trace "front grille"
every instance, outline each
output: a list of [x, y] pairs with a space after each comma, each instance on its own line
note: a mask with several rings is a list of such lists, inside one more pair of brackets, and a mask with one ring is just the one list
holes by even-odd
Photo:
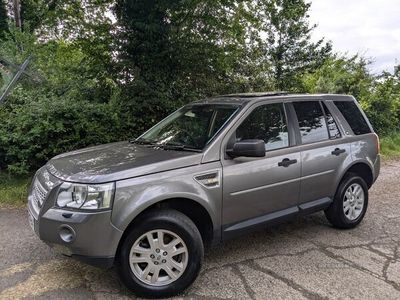
[[33, 204], [37, 210], [40, 210], [43, 205], [44, 201], [46, 198], [48, 192], [47, 191], [39, 181], [36, 177], [32, 189], [32, 200]]

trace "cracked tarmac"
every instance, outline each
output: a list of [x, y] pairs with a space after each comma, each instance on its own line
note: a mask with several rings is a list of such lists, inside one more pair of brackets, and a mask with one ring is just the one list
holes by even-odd
[[[208, 299], [400, 299], [400, 198], [400, 162], [386, 162], [382, 167], [381, 174], [377, 182], [370, 191], [370, 200], [367, 214], [363, 222], [356, 229], [343, 231], [332, 228], [321, 213], [301, 218], [239, 238], [207, 251], [202, 271], [198, 279], [184, 294], [177, 298]], [[114, 270], [99, 269], [55, 254], [35, 236], [28, 225], [26, 211], [22, 209], [0, 209], [0, 299], [131, 299], [136, 297], [121, 285]]]

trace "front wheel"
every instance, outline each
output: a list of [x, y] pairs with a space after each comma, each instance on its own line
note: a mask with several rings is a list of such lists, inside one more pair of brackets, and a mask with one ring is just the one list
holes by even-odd
[[334, 226], [341, 229], [346, 229], [353, 228], [361, 222], [366, 212], [368, 204], [368, 187], [363, 179], [355, 174], [349, 173], [342, 181], [339, 186], [333, 201], [329, 208], [325, 210], [325, 214], [329, 222]]
[[140, 217], [133, 225], [121, 245], [117, 259], [117, 269], [124, 284], [138, 296], [149, 298], [160, 298], [173, 296], [178, 294], [188, 287], [196, 278], [200, 270], [204, 254], [204, 248], [200, 233], [194, 223], [185, 215], [175, 210], [162, 209], [152, 211]]

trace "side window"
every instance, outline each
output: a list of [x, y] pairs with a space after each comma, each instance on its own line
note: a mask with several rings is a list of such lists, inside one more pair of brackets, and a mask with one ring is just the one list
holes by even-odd
[[295, 111], [297, 115], [301, 135], [302, 143], [304, 144], [316, 142], [329, 139], [327, 127], [323, 112], [320, 105], [319, 101], [304, 101], [300, 102], [295, 102], [293, 103]]
[[233, 114], [231, 108], [225, 109], [221, 108], [221, 109], [215, 111], [215, 120], [216, 121], [212, 122], [210, 131], [209, 138], [212, 138], [217, 132]]
[[334, 101], [334, 102], [336, 106], [340, 111], [347, 122], [350, 126], [354, 133], [354, 134], [359, 135], [363, 134], [370, 133], [371, 131], [364, 117], [359, 109], [356, 104], [352, 101]]
[[341, 138], [341, 134], [335, 121], [332, 115], [324, 102], [321, 102], [324, 110], [328, 127], [329, 135], [331, 139]]
[[287, 147], [289, 146], [288, 132], [283, 104], [281, 103], [263, 105], [256, 108], [243, 122], [236, 130], [236, 141], [239, 141], [249, 139], [259, 139], [264, 140], [266, 151]]

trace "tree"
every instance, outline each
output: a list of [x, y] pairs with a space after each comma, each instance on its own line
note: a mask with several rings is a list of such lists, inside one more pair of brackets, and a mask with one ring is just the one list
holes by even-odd
[[16, 27], [21, 28], [21, 22], [20, 5], [20, 1], [18, 0], [13, 0], [13, 12], [15, 25]]
[[[21, 0], [21, 17], [24, 31], [38, 38], [39, 44], [53, 50], [45, 53], [50, 57], [41, 57], [41, 53], [32, 53], [37, 56], [34, 60], [43, 65], [41, 69], [48, 73], [57, 73], [46, 77], [57, 81], [69, 76], [73, 73], [72, 77], [79, 78], [86, 84], [81, 87], [79, 95], [97, 102], [108, 102], [115, 86], [112, 57], [112, 35], [113, 27], [111, 19], [107, 13], [113, 0], [87, 0], [83, 1], [67, 0], [62, 1], [28, 0]], [[79, 80], [66, 80], [62, 90], [72, 88], [70, 84], [79, 84]], [[61, 62], [63, 54], [66, 63], [57, 68], [52, 64], [53, 60]]]
[[362, 104], [371, 122], [376, 130], [381, 134], [389, 134], [395, 131], [400, 131], [400, 74], [396, 72], [392, 74], [384, 71], [381, 75], [377, 76], [371, 86], [371, 93], [366, 96]]
[[116, 36], [117, 45], [119, 78], [124, 87], [119, 103], [128, 111], [129, 126], [140, 131], [161, 118], [168, 112], [180, 105], [200, 97], [204, 97], [220, 93], [235, 91], [236, 71], [243, 61], [245, 49], [246, 26], [252, 22], [248, 8], [244, 5], [245, 1], [225, 0], [227, 1], [199, 0], [178, 1], [170, 0], [118, 0], [115, 9], [119, 29]]
[[265, 59], [271, 66], [270, 72], [272, 72], [272, 85], [275, 89], [282, 90], [295, 90], [300, 80], [300, 76], [308, 71], [315, 69], [322, 65], [331, 52], [331, 47], [330, 43], [325, 43], [322, 38], [316, 42], [311, 42], [311, 34], [316, 25], [310, 25], [308, 14], [311, 4], [303, 0], [272, 0], [270, 1], [263, 1], [263, 8], [265, 12], [262, 36], [266, 34], [265, 46]]
[[5, 0], [0, 0], [0, 40], [4, 40], [5, 36], [5, 35], [8, 31], [8, 16], [5, 2], [3, 1]]
[[317, 93], [326, 93], [349, 94], [354, 96], [359, 100], [365, 99], [370, 93], [370, 88], [374, 80], [373, 76], [369, 72], [368, 68], [371, 63], [371, 61], [359, 55], [355, 55], [348, 57], [334, 54], [325, 60], [324, 64], [312, 70], [302, 76], [302, 82], [299, 86], [300, 92]]
[[373, 76], [370, 72], [368, 68], [371, 63], [370, 60], [358, 55], [350, 57], [336, 55], [332, 55], [322, 66], [314, 70], [302, 77], [302, 92], [315, 93], [326, 93], [349, 94], [354, 96], [364, 109], [375, 130], [381, 134], [386, 134], [400, 129], [400, 74], [392, 74], [385, 72], [378, 76]]

